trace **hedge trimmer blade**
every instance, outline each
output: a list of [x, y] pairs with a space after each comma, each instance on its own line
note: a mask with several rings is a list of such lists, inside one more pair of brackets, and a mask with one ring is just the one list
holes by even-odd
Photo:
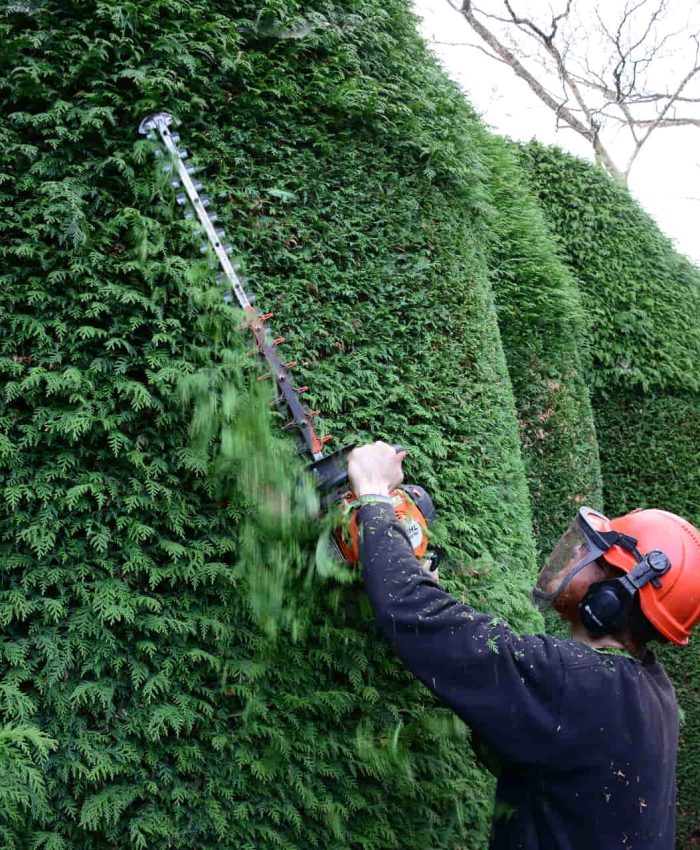
[[347, 490], [346, 458], [353, 446], [345, 447], [328, 455], [324, 454], [324, 447], [332, 435], [318, 437], [312, 422], [320, 411], [308, 409], [298, 398], [308, 387], [295, 387], [290, 374], [297, 361], [286, 362], [278, 355], [278, 348], [284, 341], [284, 337], [275, 337], [267, 324], [274, 314], [261, 312], [253, 306], [254, 297], [247, 292], [229, 256], [232, 250], [225, 240], [224, 229], [214, 226], [219, 217], [211, 208], [211, 199], [206, 195], [200, 194], [202, 182], [193, 178], [198, 169], [184, 161], [190, 157], [186, 149], [179, 147], [180, 135], [170, 129], [175, 124], [179, 124], [169, 112], [158, 112], [144, 118], [139, 125], [139, 132], [151, 140], [161, 143], [156, 155], [168, 157], [163, 167], [164, 172], [172, 175], [171, 184], [176, 193], [177, 204], [185, 208], [185, 219], [197, 219], [209, 242], [201, 246], [203, 251], [211, 247], [222, 270], [217, 278], [223, 289], [223, 298], [228, 303], [236, 303], [244, 310], [246, 325], [253, 334], [258, 352], [265, 362], [268, 370], [261, 378], [273, 378], [279, 394], [276, 402], [288, 417], [282, 429], [297, 431], [302, 452], [309, 454], [324, 506], [334, 501]]

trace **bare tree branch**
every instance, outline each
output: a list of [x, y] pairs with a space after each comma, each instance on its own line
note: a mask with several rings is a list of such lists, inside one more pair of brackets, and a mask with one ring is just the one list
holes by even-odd
[[436, 40], [431, 43], [442, 46], [469, 47], [482, 53], [492, 59], [506, 65], [510, 64], [495, 53], [493, 53], [482, 46], [471, 42], [452, 42], [438, 41]]
[[[685, 126], [700, 127], [700, 46], [695, 25], [680, 29], [667, 26], [668, 0], [627, 0], [616, 21], [609, 25], [610, 9], [602, 0], [584, 0], [561, 0], [547, 18], [517, 11], [518, 0], [488, 0], [477, 6], [470, 0], [447, 0], [460, 13], [485, 46], [473, 45], [491, 58], [508, 65], [555, 115], [557, 128], [569, 128], [583, 137], [592, 147], [597, 160], [613, 175], [625, 182], [641, 150], [655, 130]], [[608, 144], [621, 128], [627, 130], [629, 149], [624, 167], [614, 160]], [[665, 84], [659, 85], [657, 67], [673, 62], [672, 69], [664, 71], [673, 81], [664, 92]]]
[[[565, 101], [555, 97], [542, 85], [507, 47], [501, 43], [489, 29], [473, 15], [471, 0], [464, 0], [462, 7], [462, 13], [470, 25], [492, 50], [511, 66], [517, 75], [527, 82], [531, 89], [555, 114], [559, 118], [563, 118], [570, 127], [583, 136], [593, 145], [596, 155], [609, 171], [619, 177], [622, 175], [600, 142], [596, 127], [582, 122], [566, 105]], [[507, 6], [510, 0], [505, 0]]]
[[660, 121], [643, 121], [639, 120], [634, 122], [636, 126], [640, 127], [649, 126], [654, 128], [659, 127], [665, 127], [696, 126], [700, 127], [700, 118], [695, 119], [689, 118], [667, 118]]

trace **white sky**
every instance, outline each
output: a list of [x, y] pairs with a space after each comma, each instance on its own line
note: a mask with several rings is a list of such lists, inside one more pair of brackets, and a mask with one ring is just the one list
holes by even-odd
[[[430, 44], [446, 71], [463, 89], [468, 99], [494, 131], [520, 141], [528, 141], [534, 137], [547, 144], [555, 144], [579, 156], [592, 159], [591, 149], [579, 135], [570, 130], [556, 130], [554, 115], [508, 67], [491, 59], [473, 47], [454, 45], [454, 43], [481, 43], [459, 13], [450, 7], [448, 0], [414, 0], [414, 10], [422, 19], [422, 34]], [[697, 221], [700, 215], [700, 127], [684, 127], [655, 131], [643, 148], [631, 172], [629, 186], [633, 195], [674, 242], [678, 250], [700, 267], [700, 241], [697, 236]], [[494, 9], [501, 5], [497, 0], [482, 0], [482, 6]], [[698, 10], [698, 3], [681, 0], [681, 8]], [[678, 27], [688, 29], [686, 17]], [[584, 5], [593, 7], [592, 0], [584, 0]]]

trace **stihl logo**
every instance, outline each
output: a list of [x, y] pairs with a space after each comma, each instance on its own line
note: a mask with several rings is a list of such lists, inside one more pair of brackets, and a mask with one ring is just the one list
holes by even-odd
[[409, 520], [404, 520], [403, 525], [409, 537], [412, 546], [415, 550], [420, 545], [423, 539], [423, 530], [420, 524], [414, 519], [407, 519]]

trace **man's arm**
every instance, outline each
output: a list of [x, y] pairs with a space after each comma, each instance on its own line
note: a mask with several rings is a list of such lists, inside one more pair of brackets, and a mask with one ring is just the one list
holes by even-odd
[[500, 620], [478, 612], [449, 595], [420, 567], [408, 538], [389, 504], [365, 504], [357, 514], [360, 525], [360, 554], [365, 585], [377, 622], [405, 665], [464, 720], [498, 754], [512, 761], [528, 763], [543, 763], [556, 752], [559, 708], [563, 686], [562, 664], [554, 642], [534, 635], [517, 636]]

